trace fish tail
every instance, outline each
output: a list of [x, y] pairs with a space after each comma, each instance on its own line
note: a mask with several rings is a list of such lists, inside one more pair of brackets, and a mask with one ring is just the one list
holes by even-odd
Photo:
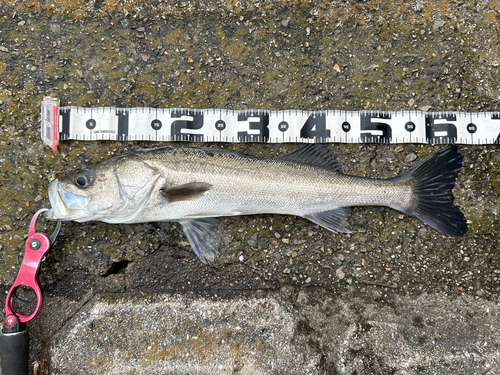
[[411, 181], [413, 186], [414, 196], [410, 207], [398, 208], [401, 211], [417, 218], [438, 231], [448, 236], [457, 238], [463, 236], [467, 230], [467, 225], [465, 217], [458, 207], [453, 204], [454, 198], [452, 191], [457, 176], [462, 167], [462, 157], [459, 147], [455, 146], [451, 146], [435, 153], [419, 164], [418, 166], [399, 177], [402, 181]]

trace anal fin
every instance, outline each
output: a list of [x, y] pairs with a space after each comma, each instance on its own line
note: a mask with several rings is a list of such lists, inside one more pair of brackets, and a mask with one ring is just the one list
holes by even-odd
[[194, 251], [198, 257], [203, 263], [212, 262], [217, 252], [221, 237], [221, 229], [220, 222], [216, 219], [209, 217], [203, 218], [188, 220], [181, 220], [180, 223], [182, 226], [184, 232]]
[[351, 208], [345, 207], [333, 210], [320, 212], [304, 215], [303, 217], [329, 230], [336, 232], [351, 233], [346, 227], [346, 220]]

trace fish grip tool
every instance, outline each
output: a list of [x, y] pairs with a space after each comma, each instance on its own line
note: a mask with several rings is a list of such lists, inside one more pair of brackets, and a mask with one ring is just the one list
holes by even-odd
[[[35, 213], [34, 217], [32, 218], [25, 246], [25, 254], [16, 279], [9, 291], [6, 300], [6, 316], [3, 323], [3, 327], [0, 337], [0, 353], [2, 374], [7, 375], [21, 375], [28, 374], [29, 342], [29, 335], [26, 323], [36, 318], [40, 314], [43, 307], [44, 299], [44, 294], [39, 282], [39, 272], [41, 264], [57, 237], [61, 227], [61, 221], [57, 222], [54, 232], [50, 235], [36, 231], [36, 224], [40, 214], [49, 209], [41, 209]], [[36, 296], [36, 301], [32, 302], [23, 300], [16, 295], [16, 292], [20, 287], [31, 288]], [[28, 315], [24, 315], [15, 310], [13, 303], [15, 301], [24, 305], [30, 305], [34, 306], [34, 310]]]

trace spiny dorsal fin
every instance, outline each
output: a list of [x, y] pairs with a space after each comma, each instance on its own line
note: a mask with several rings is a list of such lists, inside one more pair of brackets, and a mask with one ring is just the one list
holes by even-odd
[[336, 172], [341, 172], [341, 168], [334, 156], [328, 148], [322, 144], [314, 143], [305, 145], [295, 150], [288, 154], [280, 156], [281, 159], [294, 162], [316, 166]]
[[168, 188], [164, 188], [160, 190], [161, 195], [169, 201], [167, 202], [172, 202], [190, 200], [196, 199], [201, 197], [207, 191], [213, 186], [209, 183], [201, 182], [192, 182], [181, 185]]

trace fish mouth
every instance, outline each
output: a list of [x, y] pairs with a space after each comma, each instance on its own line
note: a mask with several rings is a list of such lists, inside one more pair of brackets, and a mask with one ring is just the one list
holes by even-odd
[[47, 213], [45, 217], [51, 220], [72, 220], [76, 221], [84, 219], [88, 216], [87, 208], [88, 198], [77, 195], [70, 192], [61, 187], [57, 179], [49, 184], [48, 194], [51, 208]]

